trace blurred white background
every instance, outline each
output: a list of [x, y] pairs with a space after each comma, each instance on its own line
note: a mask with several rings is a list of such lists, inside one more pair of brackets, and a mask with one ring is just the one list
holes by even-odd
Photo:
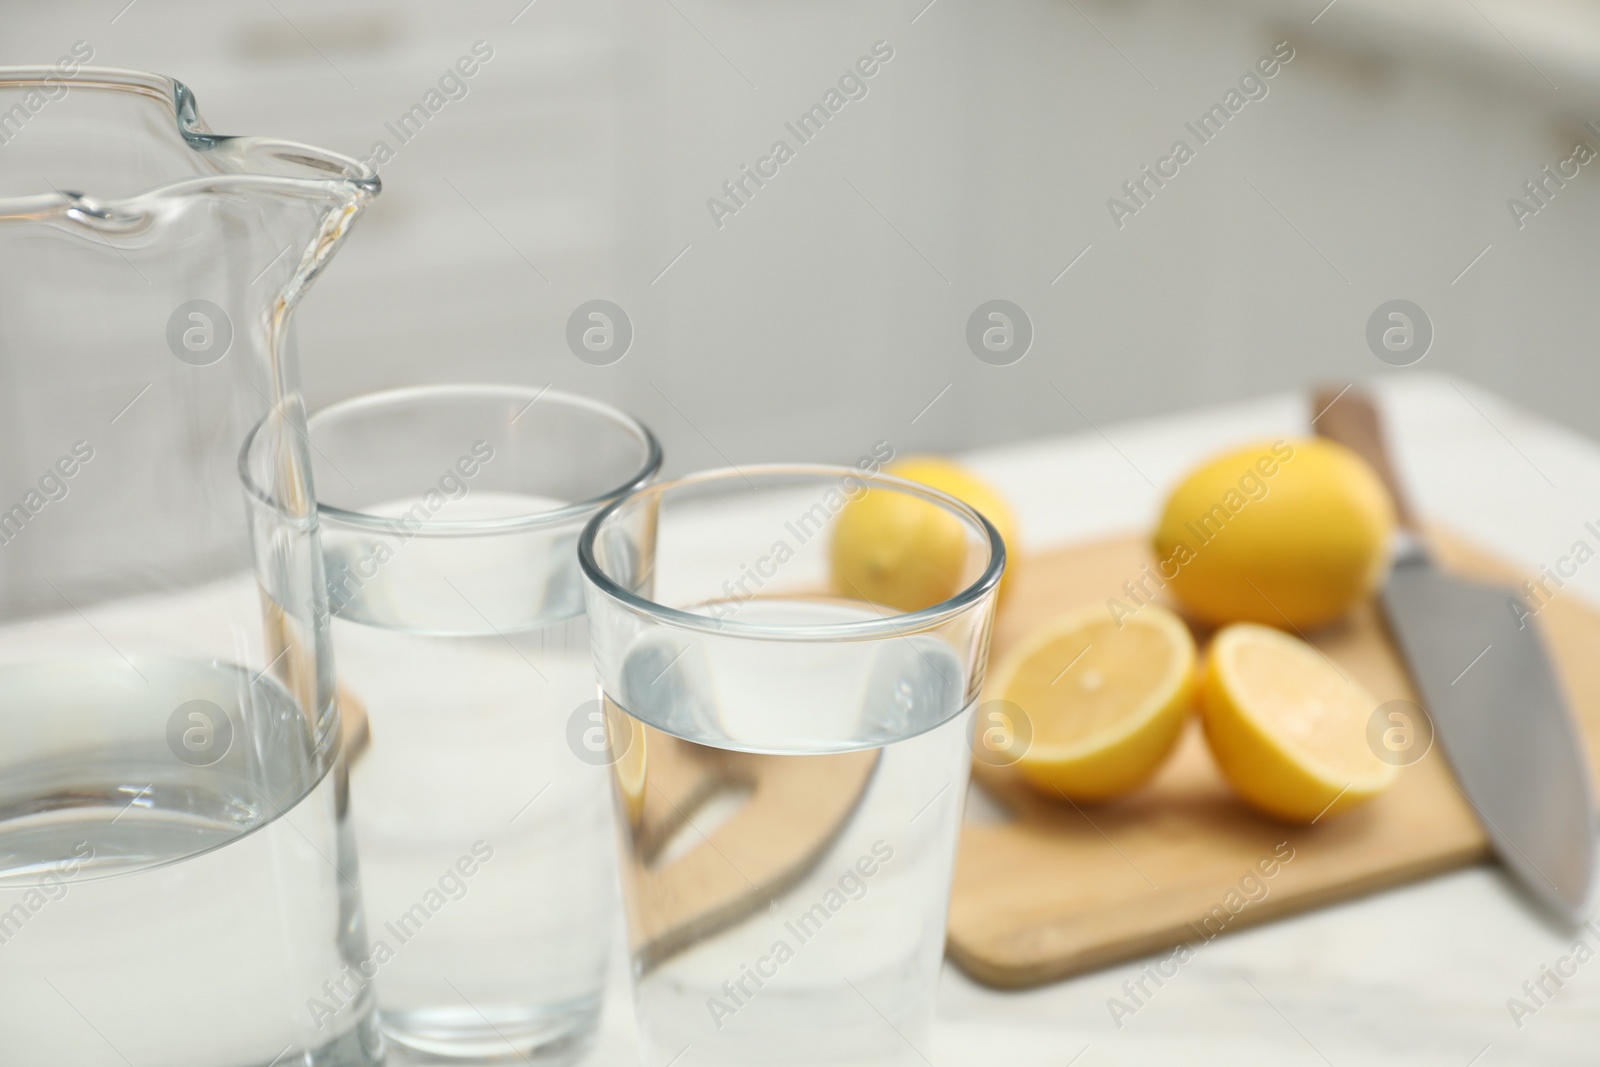
[[[7, 9], [0, 62], [49, 62], [86, 40], [97, 64], [153, 69], [187, 81], [215, 131], [280, 135], [365, 157], [385, 141], [384, 193], [300, 312], [300, 357], [311, 405], [395, 384], [468, 379], [547, 383], [613, 400], [646, 420], [665, 442], [669, 471], [758, 460], [851, 460], [885, 438], [899, 451], [948, 450], [1059, 433], [1312, 383], [1444, 371], [1467, 377], [1579, 430], [1600, 432], [1587, 286], [1593, 279], [1600, 165], [1586, 166], [1520, 227], [1506, 203], [1584, 142], [1600, 151], [1600, 6], [1576, 0], [1002, 0], [775, 0], [502, 0], [453, 3], [269, 0], [75, 0]], [[786, 131], [880, 40], [894, 51], [855, 99], [719, 229], [705, 203]], [[1107, 201], [1181, 136], [1280, 40], [1295, 57], [1135, 215], [1114, 223]], [[1420, 305], [1436, 332], [1425, 360], [1396, 370], [1375, 357], [1364, 334], [1375, 307], [1398, 297]], [[1011, 367], [981, 363], [965, 342], [968, 315], [993, 297], [1020, 305], [1036, 332], [1030, 352]], [[567, 349], [567, 317], [592, 298], [614, 300], [630, 317], [636, 338], [619, 363], [592, 367]], [[481, 40], [494, 54], [407, 144], [389, 129]]]

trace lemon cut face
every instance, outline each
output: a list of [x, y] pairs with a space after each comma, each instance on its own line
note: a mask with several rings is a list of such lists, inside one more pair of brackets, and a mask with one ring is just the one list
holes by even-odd
[[1399, 768], [1380, 759], [1368, 746], [1365, 727], [1378, 702], [1310, 645], [1273, 628], [1252, 624], [1236, 624], [1219, 631], [1210, 649], [1201, 689], [1202, 720], [1216, 763], [1235, 790], [1250, 804], [1267, 814], [1289, 821], [1307, 822], [1342, 812], [1372, 799], [1394, 784]]
[[1118, 623], [1101, 604], [1063, 617], [1041, 629], [1003, 660], [991, 692], [1019, 708], [1029, 726], [1032, 741], [1015, 765], [1024, 778], [1046, 794], [1091, 801], [1109, 799], [1142, 785], [1171, 753], [1192, 702], [1196, 656], [1193, 639], [1184, 623], [1169, 611], [1150, 606]]

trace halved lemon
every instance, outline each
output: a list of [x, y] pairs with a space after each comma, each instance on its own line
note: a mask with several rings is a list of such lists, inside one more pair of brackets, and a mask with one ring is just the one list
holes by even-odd
[[1349, 809], [1377, 796], [1395, 782], [1399, 768], [1378, 758], [1367, 745], [1366, 725], [1378, 702], [1309, 644], [1271, 627], [1241, 622], [1222, 629], [1212, 641], [1201, 687], [1202, 720], [1209, 745], [1224, 776], [1247, 802], [1269, 815], [1289, 821], [1308, 822]]
[[1048, 795], [1060, 794], [1074, 800], [1103, 800], [1128, 791], [1145, 782], [1169, 755], [1181, 731], [1193, 694], [1196, 653], [1192, 637], [1181, 619], [1161, 608], [1149, 606], [1118, 622], [1104, 606], [1098, 605], [1071, 613], [1042, 628], [1002, 661], [991, 692], [1017, 706], [1031, 730], [1031, 740], [1016, 766], [1025, 778]]
[[614, 759], [612, 768], [621, 801], [631, 824], [637, 826], [643, 816], [648, 768], [646, 729], [642, 723], [634, 719], [607, 698], [605, 705], [607, 739]]

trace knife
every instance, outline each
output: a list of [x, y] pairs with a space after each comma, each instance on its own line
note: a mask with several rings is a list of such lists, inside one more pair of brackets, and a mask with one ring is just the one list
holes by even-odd
[[1595, 846], [1595, 800], [1583, 742], [1541, 637], [1514, 588], [1461, 578], [1441, 570], [1429, 556], [1418, 524], [1389, 459], [1379, 413], [1370, 397], [1352, 388], [1342, 393], [1320, 389], [1313, 399], [1313, 422], [1319, 435], [1349, 447], [1367, 461], [1390, 491], [1399, 524], [1390, 573], [1380, 597], [1382, 609], [1461, 793], [1474, 810], [1499, 859], [1535, 899], [1572, 925], [1582, 923], [1590, 898]]

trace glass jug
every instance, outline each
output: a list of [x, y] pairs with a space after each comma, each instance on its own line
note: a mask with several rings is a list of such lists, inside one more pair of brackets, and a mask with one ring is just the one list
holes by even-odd
[[347, 789], [304, 413], [289, 330], [291, 313], [380, 186], [375, 173], [355, 160], [286, 141], [211, 134], [185, 85], [163, 76], [63, 64], [53, 68], [0, 68], [0, 1044], [7, 1064], [368, 1065], [381, 1059], [355, 859], [346, 827]]

